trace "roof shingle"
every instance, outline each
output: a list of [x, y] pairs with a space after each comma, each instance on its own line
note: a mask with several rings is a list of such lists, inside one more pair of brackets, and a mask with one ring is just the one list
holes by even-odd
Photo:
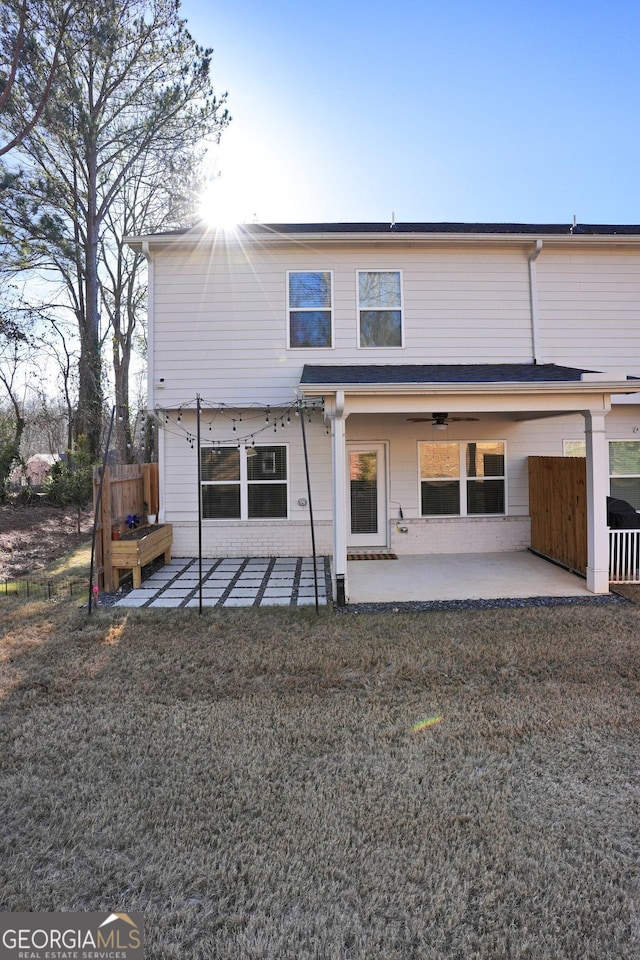
[[579, 382], [583, 374], [592, 371], [549, 364], [517, 363], [500, 363], [496, 364], [439, 364], [433, 365], [411, 364], [358, 364], [336, 365], [308, 364], [304, 366], [300, 382], [302, 385], [373, 384], [516, 383]]

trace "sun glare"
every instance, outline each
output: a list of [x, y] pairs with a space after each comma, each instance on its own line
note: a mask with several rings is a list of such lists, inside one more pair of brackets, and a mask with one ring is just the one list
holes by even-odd
[[208, 187], [202, 195], [199, 206], [200, 217], [209, 227], [221, 230], [232, 230], [244, 220], [239, 211], [239, 206], [236, 200], [229, 192], [225, 190], [221, 183], [217, 182]]

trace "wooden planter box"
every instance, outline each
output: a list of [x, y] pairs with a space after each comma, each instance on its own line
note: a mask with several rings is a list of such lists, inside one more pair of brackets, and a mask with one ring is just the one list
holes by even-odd
[[141, 585], [141, 573], [142, 567], [150, 563], [163, 553], [165, 564], [171, 560], [172, 530], [172, 524], [162, 524], [151, 527], [144, 527], [126, 534], [119, 540], [111, 542], [111, 558], [113, 582], [113, 590], [117, 589], [120, 581], [121, 572], [131, 570], [133, 574], [133, 586], [138, 589]]

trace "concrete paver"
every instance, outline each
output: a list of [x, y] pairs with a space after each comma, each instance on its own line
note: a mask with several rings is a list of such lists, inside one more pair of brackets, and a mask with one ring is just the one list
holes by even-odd
[[[305, 605], [315, 601], [313, 561], [307, 558], [221, 558], [202, 561], [202, 606], [244, 606]], [[144, 607], [198, 607], [200, 602], [199, 583], [200, 563], [192, 558], [173, 558], [170, 563], [157, 570], [137, 588], [117, 602], [117, 606]], [[323, 557], [317, 560], [319, 603], [326, 605], [330, 588], [327, 584], [327, 566]]]

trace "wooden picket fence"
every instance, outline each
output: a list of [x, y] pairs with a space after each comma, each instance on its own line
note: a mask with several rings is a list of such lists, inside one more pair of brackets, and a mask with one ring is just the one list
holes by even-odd
[[[158, 463], [150, 464], [136, 464], [105, 467], [97, 526], [94, 567], [94, 581], [101, 590], [111, 591], [114, 587], [112, 573], [112, 531], [116, 528], [124, 530], [128, 516], [136, 516], [143, 522], [147, 514], [159, 514], [159, 494]], [[93, 473], [94, 505], [95, 510], [99, 491], [102, 468], [96, 466]]]
[[640, 583], [640, 530], [627, 530], [611, 529], [609, 533], [610, 543], [610, 583], [627, 583], [636, 584]]
[[531, 522], [531, 549], [579, 573], [586, 574], [587, 560], [587, 522], [586, 459], [577, 457], [529, 457], [529, 499]]

